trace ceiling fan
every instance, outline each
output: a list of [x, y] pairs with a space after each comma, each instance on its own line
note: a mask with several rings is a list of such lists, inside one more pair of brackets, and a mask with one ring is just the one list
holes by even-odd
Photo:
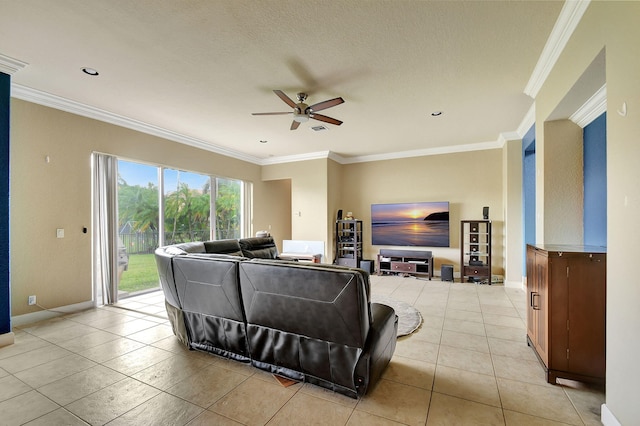
[[307, 98], [307, 93], [297, 93], [298, 104], [291, 99], [281, 90], [274, 90], [275, 94], [294, 110], [293, 111], [285, 112], [252, 113], [252, 115], [278, 115], [293, 114], [293, 121], [290, 130], [295, 130], [299, 127], [300, 123], [308, 121], [310, 118], [332, 124], [337, 125], [342, 125], [342, 121], [317, 113], [319, 111], [344, 103], [344, 100], [340, 97], [328, 100], [311, 105], [304, 103]]

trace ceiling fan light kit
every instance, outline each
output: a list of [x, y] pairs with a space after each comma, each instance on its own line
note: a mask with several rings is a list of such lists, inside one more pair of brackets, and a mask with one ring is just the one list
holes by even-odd
[[307, 94], [302, 92], [297, 94], [298, 103], [296, 103], [281, 90], [274, 90], [275, 94], [294, 110], [290, 112], [278, 112], [256, 113], [252, 113], [252, 115], [276, 115], [293, 114], [293, 121], [290, 130], [295, 130], [299, 127], [300, 123], [306, 122], [310, 119], [313, 119], [340, 126], [343, 122], [334, 118], [315, 113], [316, 112], [344, 103], [344, 100], [340, 97], [317, 103], [310, 106], [303, 102], [307, 99]]

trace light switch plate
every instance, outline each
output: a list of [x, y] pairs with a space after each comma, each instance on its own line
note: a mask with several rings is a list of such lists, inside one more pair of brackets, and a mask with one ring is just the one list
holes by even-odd
[[64, 238], [64, 229], [62, 228], [58, 228], [56, 231], [57, 238]]

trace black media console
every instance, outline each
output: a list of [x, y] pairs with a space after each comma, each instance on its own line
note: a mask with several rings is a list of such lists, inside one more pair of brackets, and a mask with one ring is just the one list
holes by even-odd
[[416, 275], [426, 275], [431, 280], [433, 273], [433, 259], [431, 251], [404, 250], [386, 249], [381, 249], [377, 256], [378, 266], [378, 275], [385, 273], [398, 273]]

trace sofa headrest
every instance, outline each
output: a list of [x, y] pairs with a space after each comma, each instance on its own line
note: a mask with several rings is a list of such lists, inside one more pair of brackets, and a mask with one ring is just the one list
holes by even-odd
[[247, 259], [241, 256], [229, 254], [215, 253], [191, 253], [186, 256], [187, 258], [208, 259], [216, 259], [229, 260], [239, 261]]
[[218, 240], [208, 241], [204, 242], [204, 251], [207, 253], [212, 253], [225, 254], [235, 256], [243, 256], [242, 250], [238, 240], [232, 239], [225, 239], [223, 240]]
[[255, 237], [251, 238], [240, 239], [239, 243], [242, 250], [242, 255], [248, 258], [253, 258], [276, 259], [278, 256], [278, 252], [277, 247], [272, 237]]
[[173, 255], [182, 255], [190, 253], [205, 253], [205, 248], [203, 242], [188, 242], [190, 243], [185, 243], [168, 246], [162, 248], [166, 254]]

